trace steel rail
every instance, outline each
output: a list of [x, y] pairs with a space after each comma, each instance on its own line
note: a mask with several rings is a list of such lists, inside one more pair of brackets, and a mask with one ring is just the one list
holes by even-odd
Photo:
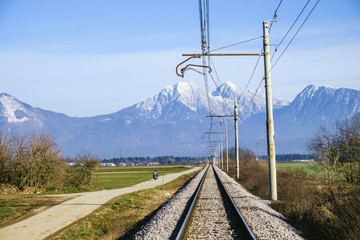
[[256, 238], [255, 236], [248, 225], [246, 221], [240, 212], [232, 198], [221, 180], [216, 171], [214, 167], [213, 167], [216, 179], [218, 180], [222, 188], [226, 194], [225, 195], [227, 199], [231, 202], [231, 206], [233, 210], [237, 212], [237, 216], [245, 229], [249, 239], [256, 240]]
[[[255, 236], [246, 222], [246, 221], [240, 212], [223, 183], [219, 177], [213, 165], [212, 165], [214, 172], [215, 177], [218, 182], [220, 183], [219, 186], [224, 193], [226, 200], [231, 203], [230, 206], [235, 214], [236, 211], [236, 216], [241, 224], [244, 231], [243, 233], [245, 234], [247, 239], [256, 240]], [[201, 189], [208, 170], [210, 166], [209, 165], [201, 180], [194, 194], [194, 197], [189, 208], [185, 218], [175, 239], [178, 240], [185, 236], [186, 229], [190, 221], [190, 219], [194, 209], [194, 207], [197, 201], [199, 193]]]
[[209, 166], [208, 166], [197, 188], [194, 194], [194, 197], [192, 201], [188, 211], [184, 220], [177, 235], [175, 239], [177, 240], [181, 239], [181, 238], [185, 232], [185, 230], [190, 221], [189, 221], [195, 205], [198, 199], [198, 195], [203, 185], [203, 183], [207, 174], [207, 172], [209, 168]]

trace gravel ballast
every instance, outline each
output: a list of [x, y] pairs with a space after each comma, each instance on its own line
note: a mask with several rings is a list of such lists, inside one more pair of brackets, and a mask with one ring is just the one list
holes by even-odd
[[298, 231], [289, 224], [284, 216], [273, 209], [269, 206], [270, 200], [265, 200], [253, 195], [249, 192], [233, 179], [221, 170], [215, 166], [216, 171], [224, 184], [236, 205], [250, 227], [257, 239], [283, 239], [296, 240], [305, 238], [300, 236]]
[[[297, 230], [292, 227], [287, 221], [285, 217], [273, 209], [269, 206], [270, 200], [264, 200], [251, 194], [233, 179], [223, 172], [219, 168], [215, 167], [218, 174], [245, 219], [253, 232], [257, 239], [287, 239], [291, 240], [304, 239]], [[170, 239], [178, 224], [178, 222], [182, 215], [188, 202], [200, 181], [205, 171], [205, 169], [198, 174], [180, 191], [169, 200], [148, 223], [141, 227], [139, 231], [134, 235], [134, 239]]]
[[141, 227], [139, 231], [132, 237], [135, 239], [170, 239], [172, 234], [177, 226], [178, 222], [182, 215], [189, 200], [195, 191], [202, 177], [205, 172], [205, 168], [197, 174], [186, 186], [177, 193], [170, 199], [168, 201], [148, 223]]

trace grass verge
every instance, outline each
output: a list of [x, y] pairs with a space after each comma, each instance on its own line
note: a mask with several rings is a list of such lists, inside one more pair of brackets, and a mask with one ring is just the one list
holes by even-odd
[[[35, 190], [26, 193], [22, 192], [7, 194], [0, 194], [0, 227], [4, 227], [20, 221], [32, 216], [51, 207], [71, 198], [72, 197], [60, 196], [47, 196], [43, 194], [77, 193], [81, 191], [78, 189], [69, 189], [65, 188], [59, 191], [50, 189], [40, 194], [32, 194]], [[152, 179], [152, 172], [155, 168], [152, 166], [149, 167], [145, 166], [135, 166], [133, 167], [106, 167], [96, 171], [97, 174], [93, 174], [92, 180], [87, 189], [82, 189], [82, 191], [92, 191], [96, 190], [121, 188], [130, 186]], [[172, 173], [177, 173], [191, 169], [189, 167], [179, 166], [157, 166], [157, 170], [159, 171], [159, 176], [161, 176]]]
[[65, 201], [70, 199], [72, 197], [53, 197], [41, 195], [23, 195], [16, 194], [12, 195], [0, 195], [0, 228], [10, 225], [25, 219], [32, 216], [53, 206], [61, 203]]
[[139, 221], [154, 211], [167, 200], [164, 196], [164, 193], [168, 192], [172, 195], [177, 191], [189, 180], [198, 173], [194, 171], [194, 173], [183, 175], [169, 183], [155, 188], [143, 190], [124, 195], [115, 199], [114, 199], [104, 206], [95, 211], [94, 213], [74, 224], [74, 225], [62, 232], [58, 233], [56, 237], [52, 236], [50, 238], [59, 240], [66, 239], [117, 239], [125, 235], [129, 231], [134, 228]]
[[[272, 207], [284, 215], [292, 224], [292, 225], [303, 233], [307, 239], [325, 240], [340, 239], [360, 239], [360, 186], [347, 184], [339, 180], [331, 185], [325, 183], [320, 178], [321, 172], [311, 174], [307, 174], [307, 171], [298, 165], [294, 165], [277, 171], [277, 179], [278, 197], [279, 201], [275, 201], [271, 203]], [[240, 176], [239, 183], [253, 194], [265, 199], [269, 199], [268, 180], [268, 170], [266, 161], [242, 161], [240, 165]], [[234, 177], [234, 169], [229, 175]]]

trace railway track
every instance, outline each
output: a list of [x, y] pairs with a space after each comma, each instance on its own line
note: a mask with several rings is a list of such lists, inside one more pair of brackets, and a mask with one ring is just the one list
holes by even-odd
[[251, 231], [232, 200], [226, 189], [217, 175], [213, 167], [209, 166], [208, 170], [199, 184], [192, 203], [191, 203], [187, 214], [175, 239], [255, 239], [254, 235]]

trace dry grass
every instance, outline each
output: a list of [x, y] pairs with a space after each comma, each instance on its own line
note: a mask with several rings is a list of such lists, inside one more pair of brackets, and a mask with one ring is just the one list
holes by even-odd
[[55, 239], [117, 239], [123, 236], [136, 226], [136, 224], [154, 211], [166, 201], [164, 193], [169, 192], [171, 196], [183, 186], [187, 181], [193, 177], [197, 173], [193, 173], [184, 175], [165, 185], [150, 189], [143, 190], [124, 195], [111, 201], [105, 206], [96, 211], [96, 212], [80, 221], [65, 231], [60, 233]]
[[53, 206], [61, 203], [72, 198], [73, 197], [52, 197], [41, 195], [30, 195], [13, 194], [9, 195], [0, 195], [0, 227], [8, 226], [15, 223], [23, 220], [32, 216]]
[[[330, 185], [326, 185], [319, 177], [307, 175], [304, 171], [298, 170], [292, 170], [287, 172], [277, 172], [278, 201], [271, 203], [272, 207], [283, 214], [297, 229], [304, 233], [306, 239], [322, 239], [326, 240], [337, 239], [360, 239], [360, 185], [352, 185], [339, 181]], [[240, 178], [238, 181], [246, 188], [255, 195], [267, 199], [269, 199], [267, 162], [259, 161], [243, 161], [240, 166]]]

